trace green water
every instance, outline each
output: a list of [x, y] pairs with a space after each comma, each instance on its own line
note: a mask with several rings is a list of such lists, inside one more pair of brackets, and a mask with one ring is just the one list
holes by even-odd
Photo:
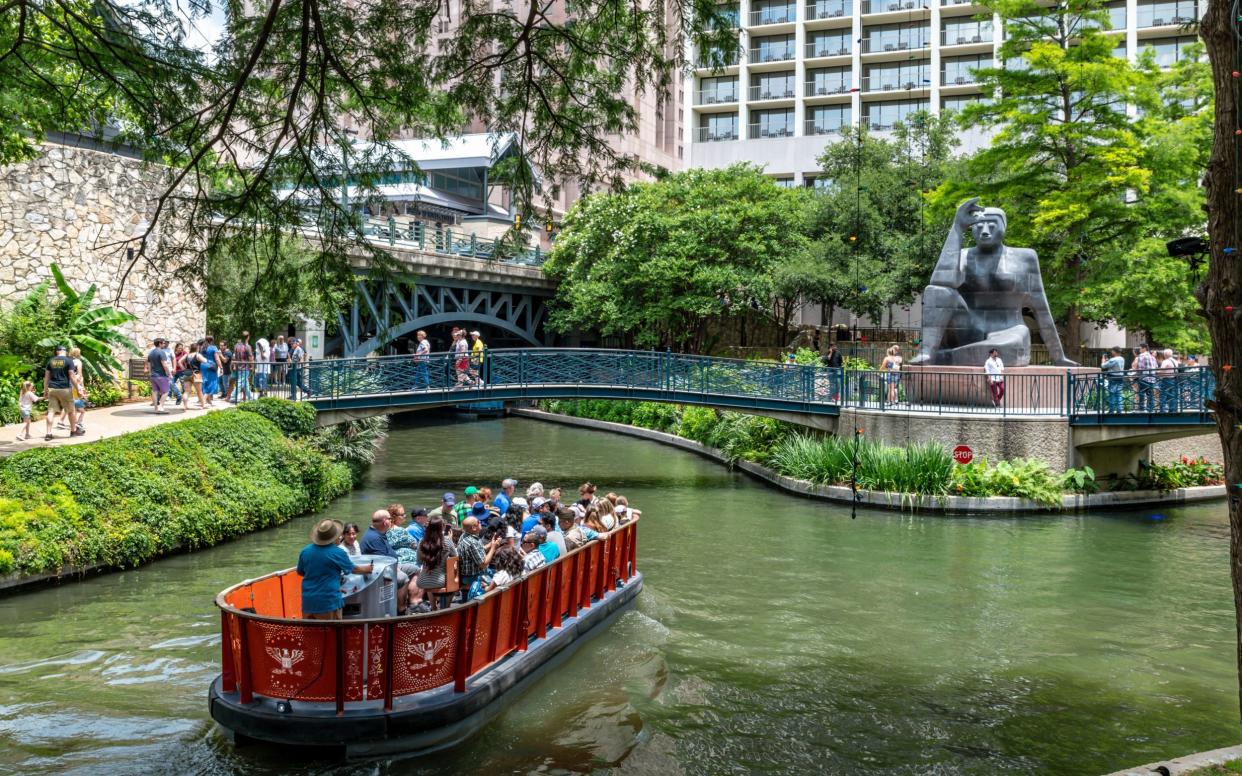
[[647, 513], [640, 531], [639, 564], [647, 578], [639, 604], [461, 748], [432, 758], [340, 765], [261, 748], [235, 750], [217, 734], [206, 715], [206, 690], [220, 654], [213, 595], [227, 585], [294, 562], [313, 516], [220, 547], [130, 571], [0, 600], [0, 773], [329, 773], [504, 774], [586, 772], [662, 774], [789, 773], [1096, 773], [1242, 740], [1235, 693], [1225, 511], [1221, 504], [1167, 511], [1162, 521], [1143, 514], [987, 519], [864, 513], [852, 521], [842, 508], [787, 496], [702, 459], [654, 443], [513, 419], [404, 428], [393, 433], [367, 486], [333, 504], [324, 514], [355, 522], [392, 500], [431, 506], [442, 491], [513, 476], [571, 487], [586, 479], [625, 493]]

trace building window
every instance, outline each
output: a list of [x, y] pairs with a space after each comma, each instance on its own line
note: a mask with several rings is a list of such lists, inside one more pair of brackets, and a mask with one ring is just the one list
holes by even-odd
[[784, 72], [752, 74], [749, 99], [754, 100], [785, 99], [795, 97], [795, 71], [785, 71]]
[[981, 56], [942, 58], [941, 85], [955, 85], [974, 84], [980, 82], [974, 71], [993, 67], [993, 61], [991, 56]]
[[863, 53], [926, 48], [929, 44], [930, 30], [929, 24], [897, 24], [868, 27], [864, 30]]
[[847, 17], [852, 14], [852, 3], [848, 0], [813, 0], [807, 3], [807, 20], [812, 20]]
[[967, 17], [960, 19], [947, 20], [942, 23], [941, 45], [956, 45], [986, 42], [991, 42], [993, 38], [993, 27], [991, 21], [977, 21]]
[[852, 87], [852, 70], [848, 67], [832, 67], [834, 68], [807, 69], [806, 96], [818, 96], [849, 93]]
[[700, 116], [695, 138], [696, 142], [712, 142], [738, 139], [738, 113], [721, 113], [719, 114], [704, 114]]
[[1186, 49], [1198, 40], [1190, 35], [1183, 37], [1145, 40], [1140, 42], [1140, 54], [1147, 49], [1153, 50], [1156, 64], [1160, 67], [1165, 68], [1171, 67], [1179, 61], [1187, 58]]
[[752, 4], [748, 22], [752, 26], [769, 24], [790, 23], [796, 21], [796, 5], [782, 0], [761, 0]]
[[1137, 10], [1137, 27], [1141, 28], [1170, 25], [1180, 25], [1195, 21], [1198, 15], [1197, 4], [1191, 0], [1165, 0], [1164, 2], [1140, 3]]
[[890, 130], [896, 122], [904, 120], [912, 113], [929, 110], [930, 105], [928, 100], [904, 100], [898, 101], [863, 103], [863, 120], [873, 130], [877, 131]]
[[886, 91], [900, 89], [911, 89], [928, 88], [930, 84], [930, 63], [926, 60], [906, 63], [887, 63], [865, 66], [862, 89], [866, 91]]
[[720, 77], [705, 77], [699, 79], [699, 90], [696, 96], [696, 105], [708, 105], [738, 101], [738, 76], [722, 76]]
[[942, 111], [960, 111], [969, 105], [977, 102], [982, 103], [990, 102], [990, 99], [980, 94], [964, 95], [946, 96], [941, 100]]
[[805, 57], [810, 58], [849, 55], [851, 51], [850, 31], [819, 31], [809, 34], [809, 39], [806, 48]]
[[769, 36], [753, 37], [749, 60], [751, 64], [790, 60], [795, 58], [795, 38], [794, 34]]
[[849, 125], [851, 121], [850, 108], [848, 104], [838, 105], [806, 106], [806, 125], [804, 134], [809, 136], [838, 133], [844, 127]]
[[780, 188], [795, 188], [795, 185], [793, 176], [776, 177], [774, 180], [775, 185]]
[[[716, 7], [716, 12], [725, 18], [725, 23], [720, 26], [726, 29], [735, 29], [739, 27], [740, 14], [739, 7], [737, 3], [731, 4], [721, 4]], [[710, 24], [706, 25], [707, 30], [715, 29], [717, 25]]]
[[787, 137], [793, 137], [794, 109], [782, 109], [779, 110], [752, 111], [750, 115], [753, 120], [750, 124], [748, 136], [753, 139]]

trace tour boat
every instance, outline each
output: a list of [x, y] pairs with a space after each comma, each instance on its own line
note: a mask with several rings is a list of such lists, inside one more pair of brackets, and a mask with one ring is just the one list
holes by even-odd
[[301, 577], [291, 568], [230, 587], [215, 598], [221, 613], [221, 671], [209, 688], [210, 714], [238, 744], [255, 741], [300, 747], [329, 747], [350, 757], [429, 752], [454, 745], [476, 732], [538, 678], [567, 658], [585, 639], [602, 631], [640, 592], [643, 578], [636, 568], [636, 519], [524, 576], [520, 581], [463, 604], [426, 613], [402, 616], [372, 616], [386, 609], [395, 611], [393, 575], [378, 566], [371, 579], [348, 578], [345, 619], [334, 621], [301, 619]]

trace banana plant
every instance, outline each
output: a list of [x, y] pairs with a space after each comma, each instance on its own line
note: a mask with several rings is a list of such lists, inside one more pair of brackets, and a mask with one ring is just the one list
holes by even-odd
[[140, 353], [138, 346], [119, 330], [120, 326], [135, 320], [136, 316], [108, 305], [93, 305], [98, 288], [94, 283], [81, 295], [68, 283], [58, 265], [52, 264], [50, 268], [62, 300], [54, 307], [58, 335], [41, 340], [38, 344], [49, 349], [63, 343], [69, 348], [79, 347], [85, 376], [112, 381], [123, 366], [114, 354], [118, 350], [127, 351], [136, 355]]

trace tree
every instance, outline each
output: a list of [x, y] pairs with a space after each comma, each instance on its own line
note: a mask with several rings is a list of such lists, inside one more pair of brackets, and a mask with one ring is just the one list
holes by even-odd
[[841, 140], [826, 147], [817, 160], [831, 184], [817, 197], [812, 220], [814, 266], [801, 275], [806, 281], [806, 298], [830, 308], [840, 306], [878, 321], [882, 310], [891, 305], [909, 303], [925, 285], [935, 264], [948, 220], [931, 217], [924, 205], [924, 192], [941, 185], [955, 142], [953, 121], [920, 111], [896, 125], [891, 139], [883, 139], [851, 127], [846, 129]]
[[[636, 162], [615, 150], [607, 138], [636, 128], [635, 91], [665, 95], [677, 86], [687, 41], [732, 56], [739, 42], [712, 0], [642, 3], [619, 0], [577, 0], [570, 4], [443, 3], [438, 0], [264, 0], [258, 3], [222, 0], [227, 19], [222, 37], [208, 54], [187, 44], [185, 7], [193, 20], [211, 11], [211, 0], [12, 0], [0, 6], [0, 164], [31, 156], [49, 129], [101, 134], [107, 129], [168, 169], [168, 179], [157, 198], [125, 274], [140, 264], [203, 278], [210, 251], [243, 249], [254, 232], [306, 228], [318, 239], [323, 256], [317, 268], [329, 275], [347, 270], [351, 248], [382, 266], [392, 266], [382, 248], [361, 240], [356, 216], [338, 203], [344, 165], [366, 196], [399, 159], [387, 141], [399, 135], [444, 138], [471, 126], [518, 135], [529, 165], [510, 181], [520, 207], [527, 208], [539, 184], [551, 195], [564, 180], [616, 186]], [[351, 128], [379, 143], [380, 152], [351, 159]], [[300, 202], [287, 195], [290, 186], [308, 194]], [[185, 228], [165, 228], [170, 219]]]
[[221, 336], [237, 337], [242, 331], [265, 334], [279, 331], [302, 316], [323, 319], [330, 328], [335, 324], [334, 315], [346, 306], [352, 296], [355, 279], [351, 274], [318, 271], [319, 254], [301, 239], [284, 237], [279, 233], [270, 233], [250, 243], [245, 253], [226, 252], [216, 249], [207, 257], [208, 267], [205, 302], [207, 330]]
[[776, 268], [807, 249], [805, 192], [780, 188], [755, 166], [737, 165], [726, 169], [686, 171], [651, 183], [635, 183], [617, 194], [593, 194], [580, 200], [568, 214], [544, 271], [561, 285], [547, 324], [559, 332], [580, 329], [623, 338], [628, 344], [646, 347], [671, 347], [681, 351], [708, 352], [719, 329], [759, 309], [771, 311], [777, 319], [787, 314], [787, 301], [776, 294], [772, 276]]
[[969, 105], [961, 114], [964, 125], [996, 132], [990, 145], [968, 159], [961, 178], [948, 179], [932, 198], [940, 212], [947, 212], [969, 196], [981, 196], [984, 204], [1005, 207], [1009, 216], [1008, 242], [1037, 250], [1053, 312], [1064, 316], [1066, 354], [1081, 361], [1080, 331], [1086, 290], [1097, 288], [1128, 258], [1142, 231], [1144, 213], [1128, 204], [1151, 191], [1153, 174], [1143, 146], [1143, 131], [1127, 114], [1127, 104], [1149, 112], [1157, 106], [1149, 75], [1112, 53], [1116, 41], [1103, 31], [1109, 22], [1103, 0], [1059, 0], [1048, 6], [1032, 0], [993, 0], [986, 5], [1001, 16], [1007, 34], [999, 50], [1002, 66], [977, 70], [982, 86], [994, 99]]
[[1242, 124], [1239, 118], [1238, 65], [1242, 52], [1235, 9], [1226, 0], [1210, 0], [1201, 21], [1200, 34], [1206, 45], [1215, 92], [1212, 151], [1205, 178], [1210, 256], [1206, 279], [1198, 288], [1196, 294], [1212, 340], [1213, 355], [1211, 368], [1217, 382], [1216, 393], [1209, 405], [1214, 410], [1224, 454], [1230, 524], [1230, 567], [1233, 586], [1238, 646], [1239, 694], [1242, 699], [1242, 322], [1237, 311], [1242, 310], [1242, 215], [1241, 197], [1242, 165], [1236, 133]]

